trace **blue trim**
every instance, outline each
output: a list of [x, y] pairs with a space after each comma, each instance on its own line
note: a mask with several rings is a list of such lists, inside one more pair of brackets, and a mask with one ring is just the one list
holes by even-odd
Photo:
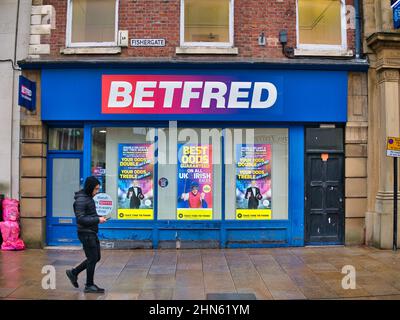
[[[225, 165], [223, 161], [222, 160], [221, 167], [222, 172], [221, 177], [221, 202], [222, 200], [221, 207], [221, 220], [222, 220], [220, 232], [220, 248], [225, 248], [226, 246], [226, 222], [225, 203], [226, 199], [225, 195], [226, 185], [225, 183], [226, 179], [226, 174]], [[224, 159], [225, 155], [225, 129], [222, 129], [221, 142], [221, 155]]]
[[153, 248], [156, 249], [158, 248], [159, 237], [158, 236], [159, 232], [158, 231], [158, 222], [157, 224], [158, 218], [158, 128], [155, 129], [154, 146], [154, 162], [155, 160], [154, 167], [153, 178], [154, 202], [153, 207], [154, 213], [153, 234], [152, 240], [153, 244]]
[[290, 241], [293, 246], [304, 246], [304, 127], [296, 126], [291, 128], [290, 127], [289, 146], [289, 168], [290, 172], [289, 187], [289, 212], [291, 215], [291, 224]]
[[88, 124], [84, 124], [84, 137], [83, 150], [84, 148], [83, 159], [84, 163], [83, 164], [83, 179], [84, 181], [87, 177], [91, 176], [91, 167], [92, 147], [92, 126]]
[[336, 71], [368, 72], [369, 64], [367, 60], [353, 59], [349, 60], [321, 59], [311, 58], [313, 59], [296, 59], [288, 61], [283, 59], [279, 61], [246, 61], [234, 62], [236, 61], [211, 62], [159, 61], [131, 61], [127, 59], [121, 60], [98, 60], [92, 59], [89, 61], [70, 61], [66, 60], [58, 61], [18, 61], [18, 65], [24, 70], [34, 69], [60, 69], [64, 68], [68, 69], [72, 68], [81, 69], [111, 69], [154, 69], [171, 68], [183, 70], [188, 69], [203, 69], [207, 68], [212, 69], [235, 70], [275, 70], [279, 69], [284, 70], [313, 70]]

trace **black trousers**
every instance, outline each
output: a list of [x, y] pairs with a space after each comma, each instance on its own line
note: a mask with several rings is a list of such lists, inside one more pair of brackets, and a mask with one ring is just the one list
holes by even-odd
[[87, 259], [75, 268], [74, 267], [73, 272], [77, 275], [86, 269], [87, 275], [86, 285], [89, 286], [94, 284], [94, 277], [95, 267], [97, 263], [101, 258], [100, 247], [100, 243], [96, 233], [78, 233], [78, 237], [82, 244], [84, 252]]

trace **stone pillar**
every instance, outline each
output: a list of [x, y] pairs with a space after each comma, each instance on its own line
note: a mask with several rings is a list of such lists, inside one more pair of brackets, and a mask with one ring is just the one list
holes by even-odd
[[367, 105], [368, 98], [367, 73], [350, 73], [348, 83], [348, 120], [345, 131], [345, 245], [365, 244], [365, 216], [367, 201], [367, 148], [368, 118]]
[[40, 71], [30, 71], [23, 74], [37, 83], [37, 110], [31, 113], [25, 109], [21, 111], [21, 146], [20, 169], [20, 196], [21, 218], [21, 232], [22, 238], [29, 248], [44, 248], [46, 239], [46, 163], [47, 141], [47, 129], [40, 120], [40, 112], [41, 108], [40, 101], [41, 92], [40, 87]]
[[399, 70], [395, 69], [382, 69], [377, 72], [377, 82], [379, 98], [379, 107], [380, 115], [378, 124], [380, 129], [378, 133], [376, 152], [378, 153], [379, 161], [378, 167], [379, 177], [378, 190], [376, 194], [375, 211], [373, 237], [373, 243], [380, 248], [390, 249], [392, 247], [393, 231], [393, 159], [386, 156], [386, 138], [389, 136], [400, 136], [399, 93], [400, 88], [399, 83], [400, 77]]

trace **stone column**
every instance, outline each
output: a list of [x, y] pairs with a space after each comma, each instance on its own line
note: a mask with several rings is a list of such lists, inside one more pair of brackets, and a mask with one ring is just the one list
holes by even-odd
[[40, 71], [25, 71], [24, 75], [37, 83], [37, 109], [33, 113], [25, 110], [21, 111], [21, 146], [20, 169], [20, 190], [21, 224], [21, 232], [22, 238], [29, 248], [41, 248], [45, 246], [46, 236], [46, 163], [47, 141], [47, 129], [40, 120], [41, 108]]
[[389, 136], [400, 136], [399, 93], [400, 88], [399, 83], [400, 77], [398, 69], [385, 69], [383, 68], [378, 71], [377, 77], [378, 85], [380, 118], [378, 124], [380, 129], [378, 135], [376, 151], [378, 152], [379, 164], [379, 180], [378, 191], [376, 195], [375, 212], [374, 237], [374, 244], [381, 248], [388, 249], [392, 247], [393, 231], [393, 159], [386, 156], [386, 138]]
[[367, 73], [350, 73], [348, 83], [348, 121], [346, 125], [345, 138], [345, 245], [365, 244], [365, 215], [367, 203], [367, 154], [368, 112]]

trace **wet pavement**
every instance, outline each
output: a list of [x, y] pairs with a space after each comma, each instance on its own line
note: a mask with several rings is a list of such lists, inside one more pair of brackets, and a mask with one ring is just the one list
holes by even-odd
[[[79, 263], [84, 258], [83, 251], [54, 249], [40, 250], [28, 250], [20, 252], [0, 252], [0, 299], [54, 299], [71, 300], [104, 299], [203, 300], [218, 294], [233, 294], [242, 293], [253, 294], [259, 299], [400, 299], [400, 252], [363, 247], [308, 247], [302, 248], [246, 249], [232, 249], [218, 250], [212, 249], [178, 250], [102, 250], [102, 259], [97, 266], [94, 282], [107, 290], [105, 294], [84, 294], [83, 289], [86, 276], [84, 271], [79, 278], [80, 289], [73, 288], [65, 274], [65, 270]], [[347, 265], [355, 266], [356, 274], [356, 289], [342, 289], [342, 268]], [[55, 266], [55, 289], [42, 289], [43, 269], [45, 265]]]

